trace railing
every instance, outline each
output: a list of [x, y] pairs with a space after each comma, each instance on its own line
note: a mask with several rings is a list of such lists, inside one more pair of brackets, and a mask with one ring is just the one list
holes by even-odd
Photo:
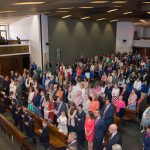
[[0, 45], [0, 56], [7, 55], [22, 54], [29, 54], [30, 53], [29, 49], [29, 45], [27, 44], [15, 44], [11, 45]]
[[143, 39], [138, 39], [140, 40], [135, 40], [133, 41], [133, 45], [134, 47], [138, 47], [149, 48], [150, 46], [150, 39], [145, 39], [147, 40]]
[[134, 37], [134, 40], [150, 40], [150, 37]]

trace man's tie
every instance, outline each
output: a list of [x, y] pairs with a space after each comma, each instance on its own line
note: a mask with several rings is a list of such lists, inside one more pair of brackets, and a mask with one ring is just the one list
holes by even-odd
[[98, 118], [96, 119], [95, 120], [95, 126], [96, 126], [98, 122]]
[[108, 109], [108, 106], [106, 106], [103, 114], [103, 117], [105, 117], [105, 115]]

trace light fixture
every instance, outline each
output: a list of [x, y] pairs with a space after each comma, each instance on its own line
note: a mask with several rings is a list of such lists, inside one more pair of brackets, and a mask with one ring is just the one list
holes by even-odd
[[141, 19], [140, 21], [142, 22], [146, 22], [146, 21]]
[[35, 5], [44, 4], [46, 2], [41, 1], [35, 2], [37, 1], [33, 2], [19, 2], [11, 4], [13, 5]]
[[79, 7], [79, 8], [84, 9], [90, 9], [95, 7], [84, 6], [83, 7]]
[[125, 15], [133, 13], [134, 12], [131, 11], [123, 13], [123, 15]]
[[56, 12], [61, 13], [65, 13], [70, 11], [65, 10], [67, 11], [63, 10], [58, 11], [60, 10], [56, 11]]
[[150, 14], [150, 12], [147, 12], [147, 14]]
[[14, 11], [0, 11], [0, 13], [12, 13], [16, 11]]
[[109, 12], [117, 11], [119, 9], [113, 9], [106, 12], [110, 13]]
[[68, 18], [72, 16], [73, 15], [67, 15], [62, 17], [64, 20], [64, 18]]
[[52, 12], [50, 12], [43, 12], [43, 14], [48, 14]]
[[123, 7], [121, 6], [112, 6], [118, 8]]
[[110, 2], [108, 1], [101, 1], [95, 0], [97, 1], [93, 1], [89, 3], [98, 4], [102, 4]]
[[114, 1], [111, 3], [116, 4], [123, 4], [128, 2], [126, 1]]
[[91, 16], [87, 16], [80, 19], [84, 20], [85, 19], [89, 19], [90, 17]]
[[150, 2], [141, 2], [144, 4], [150, 4]]
[[61, 8], [57, 8], [60, 10], [64, 10], [73, 9], [75, 7], [65, 7], [67, 8], [63, 7]]
[[107, 19], [105, 18], [99, 18], [101, 19], [97, 19], [97, 21], [101, 21]]
[[111, 22], [117, 22], [119, 20], [117, 19], [113, 20], [109, 21]]

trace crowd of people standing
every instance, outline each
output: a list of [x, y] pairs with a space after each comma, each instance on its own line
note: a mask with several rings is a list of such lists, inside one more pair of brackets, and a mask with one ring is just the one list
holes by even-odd
[[[11, 105], [12, 115], [15, 121], [15, 124], [18, 125], [18, 118], [20, 119], [19, 122], [25, 119], [25, 115], [19, 114], [16, 120], [16, 110], [18, 115], [21, 110], [26, 113], [26, 110], [22, 110], [20, 106], [24, 105], [23, 96], [24, 92], [28, 92], [28, 109], [36, 114], [41, 118], [45, 119], [43, 124], [44, 128], [46, 127], [48, 122], [57, 125], [58, 129], [65, 134], [69, 134], [69, 142], [67, 149], [82, 149], [85, 145], [85, 141], [88, 140], [88, 150], [103, 150], [101, 149], [111, 150], [115, 147], [122, 147], [122, 140], [120, 135], [117, 130], [117, 126], [114, 122], [114, 114], [121, 118], [124, 114], [126, 109], [137, 111], [138, 109], [138, 120], [141, 121], [142, 132], [145, 131], [144, 146], [150, 148], [150, 143], [145, 141], [150, 139], [149, 133], [150, 117], [150, 107], [148, 107], [150, 103], [150, 76], [149, 72], [150, 66], [150, 60], [147, 56], [143, 56], [138, 53], [132, 54], [123, 53], [125, 54], [113, 54], [105, 56], [99, 56], [97, 55], [93, 58], [87, 58], [82, 55], [75, 60], [73, 64], [67, 67], [62, 63], [58, 63], [53, 72], [50, 64], [46, 64], [46, 69], [43, 70], [34, 63], [31, 66], [30, 70], [24, 69], [23, 74], [12, 71], [9, 79], [9, 76], [4, 77], [1, 75], [0, 80], [0, 84], [5, 93], [6, 97], [9, 96], [12, 100]], [[107, 144], [103, 146], [104, 139], [108, 130], [111, 135]], [[34, 133], [31, 137], [32, 137], [34, 143], [36, 142]], [[44, 145], [47, 150], [49, 148], [46, 141]], [[147, 110], [146, 116], [148, 119], [144, 119], [145, 110]], [[29, 122], [24, 121], [25, 123], [25, 127], [29, 125]], [[19, 129], [23, 130], [22, 125]], [[47, 134], [49, 131], [45, 129]], [[43, 144], [46, 139], [44, 137]], [[38, 131], [42, 133], [45, 131]]]

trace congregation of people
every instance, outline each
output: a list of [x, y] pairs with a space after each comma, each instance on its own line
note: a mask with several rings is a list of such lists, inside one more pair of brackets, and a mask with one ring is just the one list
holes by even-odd
[[[68, 150], [79, 150], [84, 148], [87, 140], [88, 146], [88, 150], [122, 150], [122, 137], [117, 128], [124, 126], [124, 122], [123, 117], [127, 109], [129, 110], [136, 111], [137, 115], [136, 119], [139, 124], [141, 131], [144, 135], [143, 146], [144, 150], [150, 149], [150, 60], [147, 56], [143, 56], [139, 53], [131, 54], [126, 53], [122, 54], [117, 53], [105, 56], [101, 55], [97, 55], [93, 58], [87, 58], [83, 55], [75, 59], [74, 63], [68, 67], [62, 63], [58, 63], [55, 68], [48, 62], [43, 70], [34, 63], [31, 64], [30, 70], [24, 69], [22, 74], [13, 71], [7, 76], [0, 75], [0, 88], [4, 95], [3, 104], [0, 108], [0, 113], [7, 109], [11, 109], [11, 113], [15, 126], [18, 126], [20, 130], [25, 132], [32, 140], [32, 143], [36, 145], [36, 136], [34, 130], [34, 121], [33, 116], [28, 114], [28, 110], [36, 114], [43, 119], [43, 128], [39, 130], [40, 136], [40, 141], [46, 150], [49, 149], [49, 134], [48, 123], [50, 123], [57, 126], [59, 131], [69, 136], [68, 137], [68, 144], [66, 148]], [[121, 120], [119, 125], [115, 124], [114, 119], [114, 114], [121, 119]], [[106, 143], [105, 136], [109, 134], [110, 135]], [[27, 106], [26, 108], [21, 106]], [[26, 93], [28, 97], [26, 98]]]

